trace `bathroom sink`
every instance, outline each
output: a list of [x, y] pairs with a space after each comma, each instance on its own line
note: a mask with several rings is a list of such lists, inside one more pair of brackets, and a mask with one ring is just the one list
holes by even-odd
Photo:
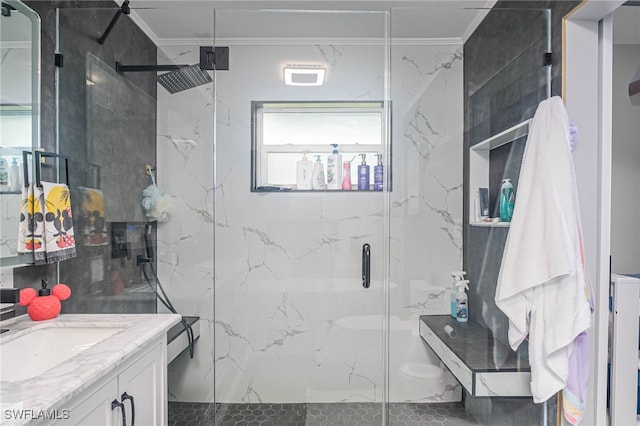
[[24, 380], [35, 377], [89, 348], [107, 338], [124, 329], [124, 327], [109, 327], [75, 326], [65, 327], [47, 326], [37, 328], [15, 337], [8, 336], [0, 342], [0, 381], [13, 381]]

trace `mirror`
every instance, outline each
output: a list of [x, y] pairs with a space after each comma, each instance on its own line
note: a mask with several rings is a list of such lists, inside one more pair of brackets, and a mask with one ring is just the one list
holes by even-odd
[[[7, 266], [33, 262], [33, 253], [18, 254], [18, 237], [20, 222], [20, 211], [24, 178], [24, 157], [28, 163], [33, 162], [33, 155], [23, 156], [23, 152], [33, 153], [39, 146], [40, 74], [40, 19], [37, 13], [18, 0], [3, 0], [1, 4], [0, 29], [0, 191], [1, 206], [0, 219], [0, 266]], [[31, 165], [27, 164], [27, 169], [32, 169]]]

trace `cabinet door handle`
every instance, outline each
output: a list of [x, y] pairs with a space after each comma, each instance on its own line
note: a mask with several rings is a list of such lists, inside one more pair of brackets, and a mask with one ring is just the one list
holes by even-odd
[[130, 395], [128, 395], [126, 391], [121, 396], [121, 398], [123, 402], [123, 411], [124, 409], [124, 401], [126, 400], [130, 400], [131, 406], [131, 426], [135, 426], [135, 412], [134, 397]]
[[118, 406], [121, 410], [122, 420], [122, 426], [126, 426], [126, 416], [124, 406], [124, 404], [116, 399], [114, 399], [111, 403], [111, 408], [112, 410]]
[[365, 289], [370, 288], [370, 265], [371, 267], [370, 258], [370, 245], [366, 242], [362, 247], [362, 284]]

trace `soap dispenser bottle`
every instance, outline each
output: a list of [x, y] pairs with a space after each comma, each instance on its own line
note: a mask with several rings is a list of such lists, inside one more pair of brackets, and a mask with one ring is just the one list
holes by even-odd
[[383, 191], [384, 175], [384, 167], [382, 161], [382, 154], [376, 154], [377, 158], [377, 164], [374, 168], [374, 190], [379, 191]]
[[360, 154], [362, 161], [358, 168], [358, 190], [369, 190], [369, 183], [370, 167], [366, 163], [366, 154]]
[[468, 299], [467, 295], [465, 291], [469, 289], [468, 284], [470, 280], [461, 280], [456, 283], [457, 290], [456, 295], [456, 310], [457, 314], [456, 318], [458, 322], [468, 322]]
[[457, 292], [456, 283], [463, 280], [465, 274], [466, 276], [466, 271], [453, 271], [451, 274], [453, 278], [453, 288], [451, 292], [450, 299], [450, 313], [452, 318], [457, 318], [457, 309], [456, 294]]
[[515, 199], [515, 195], [511, 181], [511, 179], [503, 179], [500, 191], [500, 200], [499, 204], [500, 210], [500, 220], [503, 222], [510, 222], [512, 218], [514, 206]]
[[320, 190], [325, 189], [325, 181], [324, 166], [321, 160], [321, 156], [316, 154], [316, 162], [314, 163], [312, 179], [312, 190]]
[[332, 154], [328, 156], [327, 163], [327, 189], [341, 189], [342, 185], [342, 174], [343, 170], [342, 155], [338, 154], [337, 144], [332, 144], [333, 148]]
[[296, 190], [312, 190], [312, 183], [313, 163], [307, 158], [305, 153], [302, 158], [296, 162]]

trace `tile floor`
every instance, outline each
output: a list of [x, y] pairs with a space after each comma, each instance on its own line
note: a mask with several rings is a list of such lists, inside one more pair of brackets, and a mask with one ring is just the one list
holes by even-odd
[[[317, 403], [279, 404], [258, 403], [254, 404], [215, 404], [218, 415], [218, 426], [360, 426], [380, 425], [382, 417], [380, 404], [368, 403]], [[466, 414], [462, 405], [458, 403], [422, 404], [392, 403], [389, 407], [389, 426], [470, 426], [479, 424], [471, 416]], [[169, 402], [169, 426], [205, 426], [214, 425], [215, 415], [211, 404], [195, 403]]]

